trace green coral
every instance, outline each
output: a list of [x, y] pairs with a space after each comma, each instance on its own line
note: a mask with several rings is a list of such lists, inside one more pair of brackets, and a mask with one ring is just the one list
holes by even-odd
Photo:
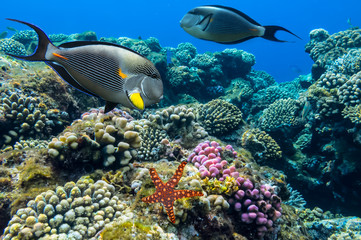
[[300, 105], [299, 101], [294, 99], [289, 98], [287, 99], [282, 99], [278, 100], [270, 105], [269, 107], [264, 110], [262, 115], [259, 120], [261, 128], [266, 131], [274, 131], [283, 127], [295, 127], [299, 126], [301, 122], [298, 117], [298, 114], [300, 110]]
[[245, 148], [250, 151], [256, 160], [263, 162], [270, 160], [279, 160], [282, 156], [282, 152], [280, 147], [274, 139], [269, 135], [265, 132], [257, 128], [253, 128], [245, 131], [239, 140], [241, 146]]
[[21, 43], [15, 40], [11, 39], [0, 39], [0, 51], [2, 51], [6, 53], [19, 56], [26, 55], [26, 51], [25, 46]]
[[343, 109], [342, 114], [344, 117], [350, 119], [352, 123], [359, 124], [361, 124], [361, 104], [359, 104], [355, 106], [348, 106]]
[[224, 100], [216, 99], [211, 101], [206, 104], [201, 105], [198, 109], [198, 118], [202, 125], [209, 134], [217, 136], [225, 134], [234, 129], [237, 128], [242, 121], [242, 112], [234, 105]]
[[238, 189], [238, 185], [235, 178], [227, 176], [225, 180], [221, 181], [215, 178], [208, 179], [210, 178], [206, 177], [205, 179], [202, 179], [203, 190], [204, 189], [207, 193], [208, 194], [223, 195], [232, 196]]

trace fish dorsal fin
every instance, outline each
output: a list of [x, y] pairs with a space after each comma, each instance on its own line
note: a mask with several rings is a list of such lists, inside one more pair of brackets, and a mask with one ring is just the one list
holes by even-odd
[[220, 8], [223, 9], [228, 10], [237, 14], [244, 18], [251, 23], [259, 26], [263, 26], [257, 22], [253, 19], [244, 13], [238, 10], [233, 8], [220, 5], [207, 5], [207, 6]]
[[61, 65], [56, 64], [52, 62], [47, 62], [45, 63], [55, 70], [62, 79], [73, 87], [91, 96], [98, 97], [98, 96], [92, 93], [80, 85]]
[[131, 49], [124, 46], [119, 45], [114, 43], [105, 42], [101, 41], [73, 41], [71, 42], [67, 42], [60, 45], [57, 47], [64, 48], [71, 48], [83, 46], [90, 45], [105, 45], [117, 47], [125, 49], [134, 53], [144, 58], [145, 58], [144, 56], [137, 52]]
[[117, 105], [117, 103], [106, 101], [105, 110], [104, 108], [104, 113], [106, 113], [114, 109]]

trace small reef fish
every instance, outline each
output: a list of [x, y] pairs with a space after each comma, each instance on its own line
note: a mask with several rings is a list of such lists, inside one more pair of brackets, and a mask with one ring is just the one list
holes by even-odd
[[280, 30], [285, 31], [295, 36], [300, 39], [297, 35], [282, 27], [278, 26], [263, 26], [242, 12], [234, 8], [217, 5], [209, 5], [207, 6], [199, 6], [189, 11], [180, 21], [180, 25], [186, 32], [195, 37], [202, 39], [224, 44], [234, 44], [243, 42], [256, 37], [261, 37], [268, 40], [280, 42], [285, 42], [287, 41], [280, 40], [275, 37], [275, 33]]
[[8, 32], [6, 31], [4, 31], [0, 33], [0, 39], [2, 39], [6, 38], [6, 37], [8, 34]]
[[119, 45], [111, 43], [95, 41], [77, 41], [64, 43], [57, 47], [53, 45], [45, 33], [39, 28], [29, 23], [13, 19], [7, 19], [24, 24], [35, 30], [39, 37], [39, 41], [38, 46], [34, 54], [29, 56], [16, 56], [11, 54], [7, 54], [19, 59], [31, 61], [43, 61], [55, 70], [61, 78], [75, 88], [90, 95], [103, 98], [106, 102], [104, 113], [111, 111], [118, 103], [126, 107], [142, 110], [147, 106], [159, 102], [163, 95], [163, 84], [159, 72], [149, 60], [135, 51]]

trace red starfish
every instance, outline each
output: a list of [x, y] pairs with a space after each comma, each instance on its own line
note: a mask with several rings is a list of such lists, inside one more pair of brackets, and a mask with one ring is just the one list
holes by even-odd
[[184, 168], [187, 163], [186, 161], [183, 161], [178, 167], [174, 175], [169, 180], [167, 183], [163, 183], [163, 182], [159, 177], [155, 169], [151, 167], [149, 170], [152, 180], [155, 185], [156, 189], [155, 193], [147, 197], [142, 198], [143, 202], [151, 203], [155, 203], [159, 202], [162, 203], [166, 210], [170, 220], [173, 223], [175, 223], [175, 217], [173, 209], [173, 205], [174, 201], [178, 199], [191, 197], [198, 196], [203, 196], [203, 193], [199, 191], [187, 190], [176, 190], [174, 189], [177, 184], [182, 176]]

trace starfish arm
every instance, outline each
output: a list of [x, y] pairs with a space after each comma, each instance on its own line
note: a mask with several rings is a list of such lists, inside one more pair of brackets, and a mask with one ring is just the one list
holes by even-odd
[[141, 200], [144, 202], [149, 203], [158, 203], [160, 200], [159, 196], [158, 198], [158, 194], [157, 192], [149, 196], [145, 197], [144, 196]]
[[175, 187], [178, 183], [182, 176], [184, 168], [187, 163], [187, 161], [183, 161], [178, 167], [175, 173], [169, 180], [166, 184], [168, 187], [175, 188]]
[[175, 200], [183, 198], [187, 198], [197, 196], [203, 196], [203, 193], [201, 191], [187, 190], [175, 190], [174, 195]]
[[149, 171], [151, 178], [157, 190], [158, 189], [159, 189], [164, 186], [164, 184], [158, 175], [155, 169], [154, 168], [150, 168]]
[[169, 200], [171, 201], [165, 201], [163, 204], [164, 206], [170, 221], [173, 223], [175, 223], [175, 217], [173, 207], [173, 200]]

